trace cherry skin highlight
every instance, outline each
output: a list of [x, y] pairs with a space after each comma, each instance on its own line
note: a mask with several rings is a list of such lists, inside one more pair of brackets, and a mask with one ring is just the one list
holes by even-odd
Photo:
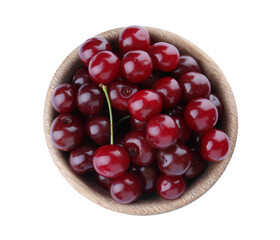
[[204, 159], [210, 162], [217, 162], [223, 160], [227, 155], [230, 149], [230, 142], [228, 136], [223, 131], [216, 129], [211, 129], [203, 134], [200, 145], [200, 153], [203, 158]]
[[82, 68], [77, 69], [73, 77], [72, 82], [78, 90], [83, 84], [87, 83], [91, 83], [92, 82], [91, 78], [90, 78], [88, 73], [88, 69], [84, 67], [80, 67]]
[[149, 52], [151, 42], [149, 33], [148, 32], [145, 28], [138, 26], [130, 26], [122, 30], [119, 36], [119, 44], [120, 50], [124, 53], [135, 50], [142, 50], [148, 52]]
[[187, 124], [191, 129], [197, 132], [204, 132], [214, 127], [218, 119], [218, 112], [214, 104], [208, 100], [203, 98], [198, 98], [189, 102], [187, 106], [186, 105], [185, 113], [184, 117]]
[[177, 125], [173, 119], [170, 116], [162, 114], [160, 114], [151, 118], [148, 122], [146, 128], [146, 136], [147, 140], [150, 144], [153, 147], [160, 150], [164, 150], [169, 148], [173, 146], [177, 142], [179, 135], [179, 130]]
[[183, 73], [192, 72], [201, 72], [201, 70], [197, 62], [193, 57], [186, 55], [181, 55], [180, 58], [179, 64], [178, 66], [172, 73], [174, 77], [174, 78], [179, 79], [180, 77]]
[[112, 184], [113, 179], [104, 177], [104, 176], [97, 174], [96, 175], [96, 180], [99, 185], [103, 188], [107, 190], [111, 189], [110, 188], [111, 182]]
[[101, 37], [96, 36], [87, 40], [80, 46], [79, 51], [79, 56], [82, 63], [86, 66], [88, 66], [90, 61], [94, 55], [96, 55], [98, 52], [107, 50], [108, 51], [112, 51], [112, 50], [111, 46], [107, 40]]
[[132, 96], [130, 100], [129, 99], [128, 107], [130, 114], [136, 119], [142, 121], [146, 121], [150, 119], [153, 116], [160, 113], [162, 109], [163, 105], [163, 103], [161, 97], [155, 91], [151, 90], [140, 90]]
[[70, 113], [74, 111], [76, 107], [76, 89], [73, 85], [65, 83], [63, 83], [56, 87], [53, 93], [52, 98], [52, 104], [56, 112], [61, 113]]
[[72, 114], [60, 114], [59, 116], [55, 118], [51, 126], [50, 132], [50, 136], [51, 140], [56, 148], [63, 151], [69, 151], [73, 149], [78, 146], [81, 142], [84, 136], [84, 128], [82, 124], [82, 122], [79, 118]]
[[208, 99], [215, 105], [218, 111], [218, 117], [220, 118], [222, 116], [223, 112], [223, 105], [221, 101], [216, 94], [212, 93], [210, 94]]
[[120, 176], [126, 172], [128, 170], [130, 162], [129, 154], [127, 152], [123, 147], [116, 145], [104, 145], [100, 147], [95, 151], [95, 152], [92, 159], [93, 166], [96, 172], [101, 175], [108, 178], [115, 178]]
[[133, 129], [137, 129], [141, 130], [145, 129], [146, 125], [146, 122], [144, 121], [140, 121], [131, 116], [130, 117], [130, 123]]

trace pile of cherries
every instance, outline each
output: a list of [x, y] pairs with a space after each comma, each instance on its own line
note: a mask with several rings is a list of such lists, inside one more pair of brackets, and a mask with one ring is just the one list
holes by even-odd
[[74, 172], [78, 174], [90, 174], [95, 173], [96, 181], [101, 187], [108, 189], [113, 199], [120, 203], [127, 204], [132, 202], [139, 198], [142, 193], [148, 196], [156, 192], [163, 198], [168, 200], [179, 198], [185, 191], [187, 183], [202, 173], [206, 166], [206, 162], [216, 162], [225, 158], [229, 151], [230, 145], [227, 135], [222, 131], [214, 128], [218, 120], [223, 115], [223, 106], [218, 96], [211, 92], [211, 86], [207, 77], [201, 73], [201, 69], [194, 57], [187, 55], [181, 55], [176, 47], [166, 42], [158, 42], [151, 44], [151, 37], [145, 28], [137, 26], [131, 26], [122, 30], [119, 36], [118, 46], [115, 50], [106, 39], [99, 37], [94, 37], [86, 41], [80, 46], [79, 53], [81, 62], [86, 66], [76, 70], [72, 83], [64, 83], [56, 87], [53, 93], [52, 102], [54, 109], [59, 114], [53, 121], [50, 132], [50, 136], [54, 146], [60, 150], [69, 152], [69, 163]]

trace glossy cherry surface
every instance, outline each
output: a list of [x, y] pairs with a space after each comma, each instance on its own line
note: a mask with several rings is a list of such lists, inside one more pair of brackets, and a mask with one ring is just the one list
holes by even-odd
[[174, 46], [168, 43], [162, 42], [156, 42], [158, 43], [154, 43], [151, 47], [150, 53], [152, 60], [153, 60], [155, 69], [165, 72], [170, 72], [176, 69], [179, 63], [179, 59], [180, 57], [178, 49]]
[[87, 172], [89, 172], [93, 170], [92, 162], [92, 158], [93, 154], [96, 149], [97, 148], [93, 145], [89, 144], [84, 144], [79, 146], [70, 152], [69, 159], [69, 163], [73, 171], [77, 173], [78, 174], [83, 174]]
[[98, 52], [108, 50], [106, 51], [110, 51], [112, 50], [111, 46], [107, 40], [101, 37], [96, 36], [87, 40], [80, 46], [79, 51], [79, 56], [82, 63], [86, 66], [88, 66], [89, 63], [93, 56], [97, 54]]
[[183, 73], [192, 72], [201, 72], [201, 70], [197, 62], [192, 56], [186, 55], [181, 55], [180, 58], [179, 64], [177, 68], [172, 72], [173, 76], [177, 79], [181, 78], [180, 77]]
[[206, 164], [204, 160], [202, 158], [197, 150], [193, 151], [191, 151], [191, 162], [190, 166], [184, 175], [185, 179], [192, 179], [198, 176], [202, 173], [205, 168]]
[[101, 175], [97, 174], [96, 175], [96, 180], [99, 185], [103, 188], [109, 190], [110, 188], [110, 186], [113, 180], [112, 178], [107, 178]]
[[139, 88], [136, 84], [123, 80], [117, 80], [109, 84], [108, 89], [109, 95], [111, 102], [112, 107], [117, 110], [123, 112], [128, 112], [128, 102], [132, 95], [138, 91], [140, 89]]
[[77, 98], [76, 100], [77, 106], [81, 113], [88, 115], [94, 115], [92, 116], [99, 114], [102, 110], [104, 105], [105, 97], [100, 87], [93, 83], [87, 83], [80, 87], [77, 94]]
[[73, 77], [72, 82], [78, 90], [83, 84], [87, 83], [91, 83], [92, 81], [88, 73], [88, 69], [84, 67], [80, 67], [82, 68], [77, 69]]
[[218, 119], [218, 112], [214, 104], [210, 101], [206, 99], [202, 98], [198, 98], [189, 102], [187, 106], [186, 107], [184, 117], [187, 124], [191, 129], [197, 132], [204, 132], [214, 127]]
[[129, 81], [135, 83], [139, 83], [147, 79], [151, 74], [153, 70], [153, 63], [149, 54], [143, 51], [139, 50], [134, 50], [136, 51], [131, 51], [125, 54], [121, 61], [121, 68], [123, 76]]
[[171, 147], [175, 144], [178, 139], [179, 135], [179, 130], [177, 125], [173, 119], [169, 116], [164, 114], [160, 114], [151, 118], [148, 122], [146, 126], [146, 137], [151, 146], [157, 149], [163, 150], [167, 149]]
[[133, 130], [126, 135], [124, 141], [124, 148], [126, 149], [130, 156], [131, 162], [137, 165], [144, 166], [151, 164], [155, 159], [156, 157], [156, 150], [152, 147], [150, 145], [146, 139], [146, 135], [144, 130]]
[[128, 104], [128, 108], [131, 115], [138, 120], [142, 121], [146, 121], [150, 119], [153, 116], [160, 113], [162, 109], [163, 105], [163, 103], [161, 97], [155, 91], [151, 90], [140, 90], [131, 97]]
[[146, 125], [146, 122], [144, 121], [140, 121], [131, 116], [130, 117], [130, 123], [133, 129], [137, 129], [141, 130], [145, 129]]
[[210, 83], [208, 79], [205, 75], [195, 72], [190, 72], [182, 74], [179, 81], [183, 91], [183, 95], [185, 100], [188, 101], [195, 98], [208, 98], [209, 95], [211, 91], [211, 87]]
[[190, 139], [191, 133], [192, 132], [190, 128], [189, 128], [185, 122], [185, 120], [183, 118], [174, 116], [173, 118], [172, 116], [172, 118], [176, 123], [178, 127], [179, 131], [179, 136], [178, 140], [183, 143], [185, 143]]
[[191, 161], [191, 153], [189, 149], [184, 145], [180, 143], [178, 143], [174, 146], [166, 150], [161, 150], [157, 152], [157, 161], [159, 168], [163, 174], [167, 175], [168, 176], [180, 176], [184, 174], [188, 169], [190, 167]]
[[87, 120], [85, 127], [87, 135], [89, 135], [97, 145], [102, 145], [109, 144], [110, 136], [110, 122], [108, 118], [104, 116], [95, 116]]
[[170, 109], [169, 108], [166, 112], [167, 115], [172, 116], [184, 117], [184, 113], [186, 105], [186, 103], [182, 102], [181, 103], [174, 107], [175, 108]]
[[99, 147], [95, 152], [92, 159], [93, 166], [96, 172], [101, 175], [108, 178], [115, 178], [119, 176], [120, 176], [126, 172], [129, 166], [130, 162], [129, 154], [127, 152], [123, 147], [116, 145], [104, 145], [100, 147]]
[[155, 70], [154, 70], [148, 78], [142, 82], [139, 83], [140, 87], [143, 89], [151, 89], [154, 84], [157, 80], [161, 78], [161, 75], [159, 71]]
[[164, 175], [161, 175], [157, 183], [157, 191], [159, 195], [163, 198], [167, 200], [173, 200], [178, 198], [183, 195], [184, 192], [186, 188], [186, 185], [183, 177], [179, 176], [180, 177], [172, 177]]
[[84, 134], [84, 128], [82, 122], [79, 118], [72, 114], [60, 114], [59, 116], [55, 118], [51, 126], [50, 132], [50, 136], [51, 140], [56, 148], [63, 151], [69, 151], [73, 149], [80, 144], [83, 138]]
[[126, 53], [133, 50], [142, 50], [148, 52], [150, 47], [151, 42], [149, 33], [146, 29], [140, 26], [129, 26], [122, 30], [119, 36], [119, 44], [120, 50], [124, 53]]
[[171, 109], [175, 107], [180, 103], [182, 95], [182, 90], [178, 82], [178, 81], [173, 78], [169, 77], [165, 77], [157, 80], [154, 84], [152, 89], [158, 93], [161, 97], [163, 101], [163, 105], [165, 109]]
[[223, 160], [227, 155], [230, 149], [230, 142], [228, 136], [223, 131], [216, 129], [211, 129], [203, 134], [200, 144], [200, 153], [203, 158], [204, 159], [211, 162], [215, 162]]
[[91, 78], [95, 83], [100, 84], [108, 84], [117, 78], [119, 75], [121, 65], [120, 60], [117, 55], [109, 51], [103, 51], [98, 53], [91, 59], [91, 60], [88, 67], [89, 74]]
[[141, 195], [143, 187], [141, 181], [137, 175], [133, 173], [127, 172], [121, 176], [113, 180], [113, 181], [110, 186], [110, 193], [113, 199], [120, 203], [124, 204], [128, 204], [136, 200]]
[[63, 83], [56, 87], [53, 93], [52, 98], [52, 104], [57, 113], [70, 113], [74, 111], [76, 107], [76, 88], [71, 84]]
[[222, 116], [223, 112], [223, 106], [222, 102], [216, 94], [212, 93], [210, 94], [208, 99], [215, 105], [218, 111], [218, 117], [220, 118]]

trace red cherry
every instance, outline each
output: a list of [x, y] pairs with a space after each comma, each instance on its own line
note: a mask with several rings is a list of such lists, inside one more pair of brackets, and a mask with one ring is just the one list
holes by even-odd
[[92, 82], [91, 78], [90, 78], [88, 73], [88, 69], [84, 67], [80, 67], [82, 68], [77, 69], [73, 77], [72, 82], [78, 90], [83, 84], [87, 83], [91, 83]]
[[191, 129], [197, 132], [204, 132], [214, 127], [218, 119], [218, 112], [214, 104], [208, 100], [203, 98], [198, 98], [189, 102], [187, 106], [186, 105], [185, 113], [184, 117], [187, 124]]
[[153, 60], [155, 69], [165, 72], [170, 72], [176, 69], [179, 63], [179, 57], [180, 57], [178, 49], [174, 46], [168, 43], [162, 42], [157, 42], [151, 46], [150, 54], [152, 59]]
[[148, 52], [150, 47], [151, 42], [149, 33], [148, 32], [145, 28], [138, 26], [130, 26], [122, 30], [119, 36], [119, 46], [122, 52], [126, 53], [133, 50], [142, 50]]
[[84, 134], [84, 129], [82, 123], [82, 122], [79, 118], [72, 114], [60, 114], [59, 116], [55, 118], [51, 126], [50, 132], [50, 136], [51, 140], [56, 148], [63, 151], [69, 151], [73, 149], [80, 144], [83, 138]]
[[70, 152], [69, 159], [69, 163], [73, 171], [77, 173], [78, 174], [83, 174], [89, 172], [93, 170], [92, 162], [92, 158], [93, 154], [96, 149], [96, 147], [90, 144], [84, 144], [79, 146]]
[[146, 128], [146, 137], [151, 146], [158, 149], [163, 150], [167, 149], [173, 146], [176, 142], [179, 136], [179, 130], [177, 125], [173, 119], [170, 116], [162, 114], [160, 114], [151, 118], [148, 122]]
[[91, 118], [86, 122], [86, 126], [85, 127], [87, 135], [89, 135], [94, 141], [97, 145], [104, 145], [109, 143], [110, 137], [110, 122], [108, 118], [104, 116], [96, 116]]
[[56, 112], [61, 113], [70, 113], [74, 111], [76, 107], [76, 89], [73, 85], [65, 83], [63, 83], [56, 87], [53, 93], [52, 98], [52, 104]]
[[128, 204], [135, 201], [141, 195], [143, 187], [142, 186], [141, 180], [139, 178], [136, 174], [130, 173], [128, 172], [121, 176], [113, 180], [113, 181], [110, 186], [110, 193], [112, 198], [118, 202], [124, 204]]
[[173, 200], [178, 198], [183, 195], [184, 192], [186, 188], [186, 185], [184, 180], [183, 177], [172, 177], [164, 175], [161, 175], [157, 183], [157, 191], [159, 195], [163, 198], [167, 200]]
[[169, 109], [176, 107], [179, 103], [180, 103], [182, 94], [182, 90], [178, 82], [178, 81], [173, 78], [169, 77], [165, 77], [156, 81], [154, 85], [153, 86], [153, 90], [157, 92], [161, 97], [163, 101], [164, 108]]
[[104, 145], [100, 147], [95, 151], [95, 152], [92, 159], [93, 166], [96, 172], [101, 175], [108, 178], [115, 178], [125, 173], [129, 167], [130, 161], [129, 155], [125, 149], [120, 146], [116, 145]]
[[187, 147], [180, 143], [179, 143], [167, 150], [161, 150], [157, 152], [157, 159], [158, 165], [162, 173], [168, 176], [173, 176], [173, 177], [182, 175], [187, 171], [190, 166], [191, 162], [191, 153], [189, 149]]
[[198, 152], [198, 151], [194, 150], [196, 151], [191, 151], [191, 164], [189, 168], [184, 175], [185, 179], [192, 179], [200, 175], [203, 171], [206, 165], [205, 162], [202, 158]]
[[143, 89], [151, 89], [154, 84], [157, 80], [161, 78], [161, 75], [159, 71], [154, 70], [148, 78], [142, 82], [139, 83], [140, 87]]
[[215, 105], [218, 111], [218, 117], [220, 118], [222, 116], [223, 112], [223, 105], [221, 101], [216, 94], [212, 93], [210, 94], [208, 99]]
[[129, 81], [135, 83], [143, 82], [145, 80], [150, 76], [153, 70], [153, 63], [151, 58], [148, 53], [145, 52], [140, 50], [137, 50], [133, 51], [127, 52], [121, 61], [121, 67], [123, 76]]
[[201, 72], [201, 70], [197, 62], [193, 57], [186, 55], [181, 55], [180, 57], [180, 61], [178, 67], [174, 70], [172, 74], [173, 74], [174, 78], [179, 79], [180, 77], [183, 73], [192, 72]]
[[176, 123], [178, 127], [179, 131], [179, 136], [178, 140], [182, 142], [182, 143], [186, 143], [190, 138], [192, 130], [191, 132], [191, 130], [187, 125], [185, 122], [185, 120], [183, 118], [174, 116], [174, 117], [171, 118], [176, 122]]
[[182, 102], [181, 103], [174, 107], [175, 108], [169, 109], [166, 113], [167, 115], [172, 116], [184, 117], [184, 113], [186, 105], [186, 103]]
[[113, 179], [104, 177], [104, 176], [97, 174], [96, 175], [96, 180], [99, 185], [103, 188], [109, 190], [110, 188], [111, 182], [112, 184]]
[[120, 69], [121, 63], [120, 65], [120, 60], [117, 55], [109, 51], [103, 51], [98, 53], [91, 59], [91, 60], [88, 67], [89, 74], [91, 78], [95, 83], [100, 84], [108, 84], [114, 80], [119, 75]]
[[160, 113], [162, 109], [163, 103], [161, 98], [155, 91], [151, 90], [141, 90], [134, 94], [131, 98], [128, 103], [128, 108], [131, 115], [138, 120], [142, 121], [146, 121], [150, 119], [153, 116]]
[[102, 110], [104, 105], [105, 97], [100, 87], [93, 83], [88, 83], [83, 85], [83, 86], [79, 88], [76, 101], [77, 102], [77, 106], [81, 113], [88, 115], [94, 115], [92, 116], [99, 114]]
[[131, 116], [130, 117], [130, 123], [132, 127], [132, 128], [141, 130], [145, 129], [146, 125], [146, 121], [140, 121], [136, 119]]
[[138, 86], [136, 84], [126, 81], [122, 80], [118, 80], [109, 84], [108, 89], [109, 95], [111, 102], [112, 107], [117, 110], [123, 112], [128, 112], [128, 102], [129, 100], [132, 96], [135, 93], [139, 90]]
[[108, 51], [112, 51], [111, 45], [109, 43], [106, 39], [96, 36], [87, 40], [80, 46], [79, 51], [79, 56], [82, 63], [86, 66], [88, 66], [90, 61], [94, 55], [96, 55], [98, 52], [107, 50]]
[[156, 150], [150, 146], [146, 139], [145, 131], [141, 130], [133, 130], [126, 135], [124, 141], [124, 148], [126, 149], [130, 156], [131, 162], [137, 165], [144, 166], [151, 164], [155, 159], [156, 157]]
[[179, 80], [183, 91], [183, 95], [185, 100], [188, 101], [195, 98], [208, 98], [209, 95], [211, 91], [211, 86], [209, 81], [207, 77], [202, 74], [194, 72], [189, 72], [181, 75], [180, 80]]
[[199, 147], [201, 136], [204, 134], [202, 133], [192, 131], [190, 139], [190, 141], [189, 141], [191, 146], [196, 148], [198, 145]]
[[223, 160], [227, 155], [230, 149], [230, 142], [228, 136], [223, 131], [216, 129], [211, 129], [203, 134], [200, 145], [200, 153], [203, 158], [204, 159], [211, 162], [215, 162]]

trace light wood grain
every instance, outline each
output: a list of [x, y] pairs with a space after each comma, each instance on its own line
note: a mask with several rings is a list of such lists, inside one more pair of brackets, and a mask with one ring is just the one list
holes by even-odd
[[[51, 100], [52, 94], [56, 86], [64, 82], [70, 82], [75, 70], [81, 66], [78, 55], [78, 47], [67, 57], [59, 67], [50, 83], [45, 102], [44, 113], [44, 129], [46, 141], [52, 158], [56, 166], [67, 181], [80, 193], [92, 201], [101, 206], [114, 211], [129, 214], [141, 215], [158, 214], [174, 210], [189, 204], [201, 196], [212, 187], [222, 174], [226, 168], [233, 154], [237, 138], [238, 124], [237, 109], [233, 93], [222, 71], [209, 56], [196, 46], [187, 40], [173, 33], [164, 30], [148, 27], [146, 27], [150, 34], [153, 42], [161, 41], [170, 43], [176, 46], [181, 54], [190, 54], [198, 61], [204, 73], [211, 82], [212, 88], [220, 97], [224, 105], [224, 115], [221, 128], [228, 134], [231, 144], [231, 149], [226, 159], [220, 162], [210, 165], [204, 173], [193, 183], [189, 186], [183, 196], [176, 200], [170, 201], [164, 200], [158, 197], [151, 200], [143, 200], [127, 205], [120, 204], [111, 199], [108, 192], [99, 187], [93, 179], [86, 179], [72, 172], [67, 162], [66, 154], [56, 149], [51, 142], [49, 135], [51, 124], [56, 114], [52, 107]], [[98, 35], [107, 39], [113, 46], [117, 45], [118, 36], [122, 28], [119, 28], [102, 33]]]

